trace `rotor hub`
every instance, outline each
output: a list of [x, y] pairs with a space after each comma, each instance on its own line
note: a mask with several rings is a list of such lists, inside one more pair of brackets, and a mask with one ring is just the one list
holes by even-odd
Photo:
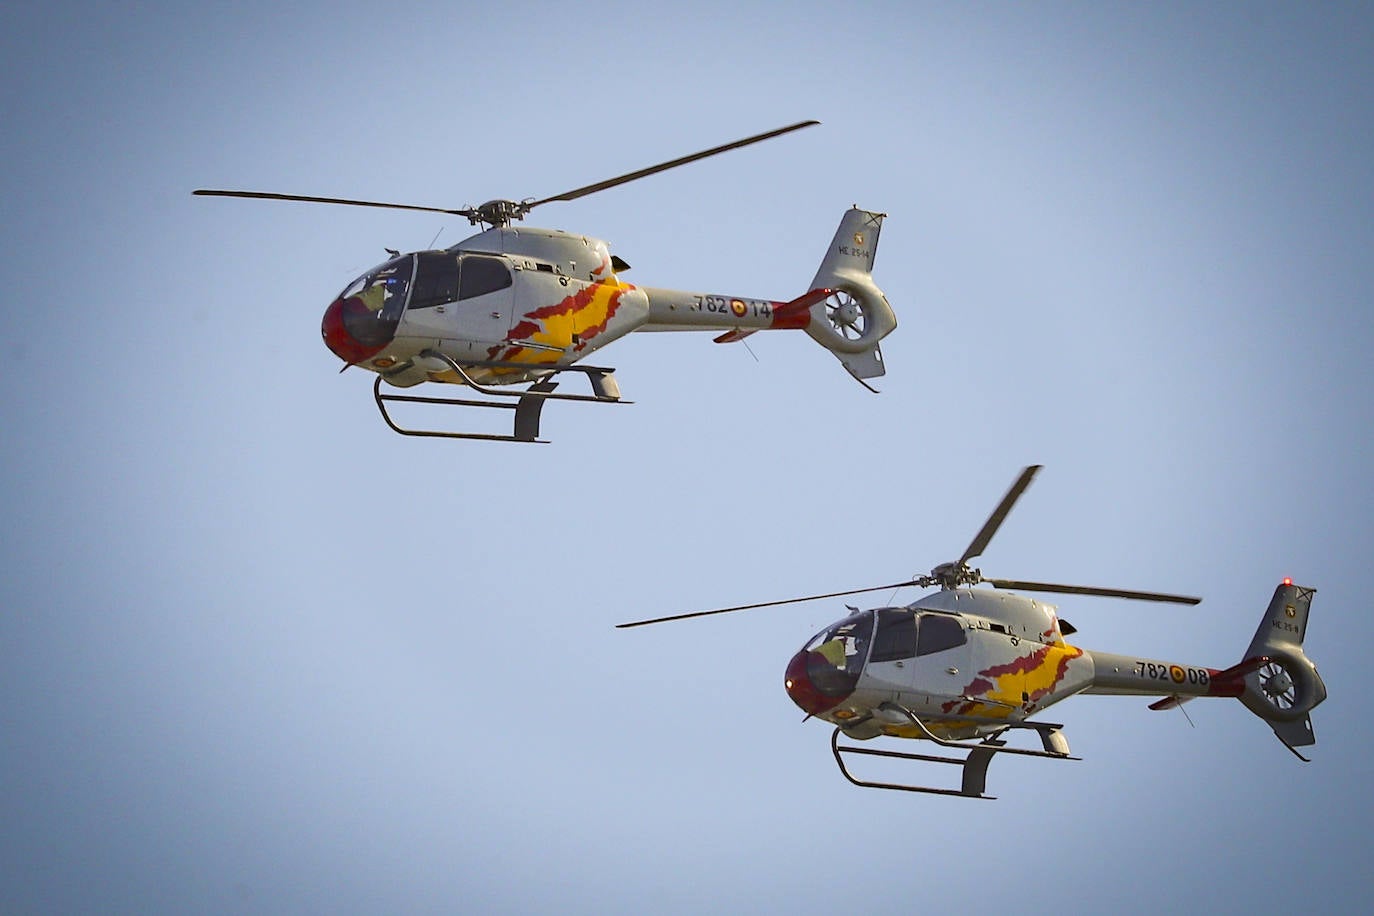
[[1263, 686], [1264, 692], [1271, 697], [1281, 696], [1289, 692], [1293, 687], [1293, 682], [1287, 671], [1282, 670], [1264, 680]]
[[471, 225], [487, 225], [493, 228], [499, 228], [524, 218], [531, 207], [530, 201], [517, 202], [512, 200], [498, 199], [488, 201], [476, 207], [470, 207], [464, 213]]
[[972, 586], [984, 581], [979, 569], [972, 568], [962, 563], [948, 562], [935, 566], [928, 575], [914, 580], [922, 587], [937, 585], [945, 589], [953, 589], [963, 586]]
[[866, 330], [865, 312], [857, 299], [848, 292], [842, 290], [834, 293], [826, 300], [826, 311], [827, 317], [835, 331], [849, 340], [855, 340], [862, 337]]

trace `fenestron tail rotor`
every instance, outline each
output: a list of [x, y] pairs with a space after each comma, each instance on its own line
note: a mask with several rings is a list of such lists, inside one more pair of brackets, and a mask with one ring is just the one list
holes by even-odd
[[1261, 692], [1265, 700], [1281, 713], [1286, 713], [1294, 708], [1298, 701], [1297, 688], [1292, 677], [1282, 663], [1271, 660], [1258, 669], [1258, 680]]
[[825, 299], [826, 316], [834, 330], [848, 341], [861, 339], [867, 330], [867, 317], [858, 300], [846, 290], [836, 290]]
[[1041, 465], [1031, 465], [1023, 470], [972, 540], [958, 561], [939, 564], [929, 574], [898, 583], [810, 596], [678, 614], [621, 624], [620, 629], [733, 612], [912, 586], [921, 588], [936, 587], [951, 589], [974, 586], [983, 583], [999, 589], [1013, 589], [1021, 591], [1079, 595], [1192, 605], [1200, 604], [1201, 598], [1159, 592], [984, 577], [979, 569], [971, 568], [968, 561], [981, 556], [1021, 496], [1041, 469]]
[[540, 199], [529, 198], [519, 201], [496, 199], [477, 206], [450, 209], [426, 206], [341, 198], [249, 191], [202, 189], [194, 191], [194, 195], [292, 201], [442, 213], [464, 217], [473, 225], [504, 226], [523, 218], [536, 206], [555, 201], [569, 201], [673, 168], [789, 133], [807, 127], [819, 124], [817, 120], [806, 120], [681, 157], [548, 197]]

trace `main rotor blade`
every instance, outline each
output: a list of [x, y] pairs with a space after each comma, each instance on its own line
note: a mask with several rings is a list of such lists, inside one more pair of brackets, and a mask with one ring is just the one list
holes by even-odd
[[1196, 605], [1201, 602], [1201, 598], [1153, 592], [1046, 583], [1020, 580], [992, 579], [986, 578], [982, 580], [999, 589], [1014, 589], [1018, 590], [1106, 597], [1114, 597], [1147, 601]]
[[619, 624], [616, 628], [630, 628], [659, 623], [715, 615], [744, 610], [783, 605], [883, 590], [899, 588], [918, 584], [910, 579], [899, 583], [802, 597], [701, 611], [680, 614]]
[[459, 209], [448, 209], [414, 205], [312, 196], [283, 194], [266, 192], [200, 189], [193, 191], [193, 195], [294, 201], [345, 205], [377, 208], [409, 210], [440, 213], [450, 215], [469, 216], [471, 211]]
[[980, 556], [1007, 516], [1011, 509], [1030, 483], [1042, 466], [1033, 465], [1025, 468], [972, 541], [958, 562], [958, 566], [962, 566], [969, 560]]
[[606, 189], [724, 152], [736, 149], [800, 129], [819, 124], [817, 120], [808, 120], [746, 138], [662, 163], [536, 201], [528, 204], [526, 209], [553, 201], [570, 201], [595, 192]]

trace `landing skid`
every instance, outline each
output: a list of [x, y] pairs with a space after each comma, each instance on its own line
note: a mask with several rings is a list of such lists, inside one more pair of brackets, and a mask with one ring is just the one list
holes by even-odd
[[[409, 395], [383, 394], [381, 390], [382, 377], [378, 376], [374, 384], [374, 399], [385, 423], [396, 433], [408, 436], [537, 443], [546, 445], [548, 441], [538, 438], [541, 413], [545, 403], [550, 400], [629, 404], [634, 402], [622, 400], [612, 369], [577, 365], [563, 366], [533, 367], [529, 364], [498, 361], [477, 361], [461, 364], [445, 354], [435, 351], [425, 351], [422, 356], [439, 359], [455, 371], [467, 386], [491, 399], [425, 397]], [[513, 433], [509, 435], [410, 429], [398, 425], [387, 409], [386, 402], [397, 402], [514, 410]], [[509, 368], [527, 371], [533, 368], [548, 372], [548, 376], [525, 389], [517, 391], [505, 390], [477, 383], [466, 370], [474, 368]], [[582, 373], [588, 377], [593, 394], [581, 395], [553, 393], [558, 384], [551, 376], [568, 371]]]
[[[922, 732], [924, 737], [942, 746], [967, 752], [965, 756], [944, 756], [873, 749], [839, 744], [842, 728], [837, 727], [832, 734], [831, 748], [838, 767], [847, 780], [856, 786], [931, 794], [992, 800], [997, 797], [985, 794], [987, 767], [997, 753], [1068, 760], [1082, 759], [1070, 755], [1067, 743], [1062, 734], [1062, 725], [1028, 721], [1003, 723], [999, 731], [977, 743], [943, 739], [934, 735], [923, 721], [907, 708], [888, 703], [888, 707], [901, 712]], [[845, 765], [844, 754], [959, 765], [962, 770], [961, 787], [957, 789], [863, 780], [855, 777]], [[1031, 729], [1039, 734], [1044, 750], [1007, 747], [1000, 735], [1012, 728]]]

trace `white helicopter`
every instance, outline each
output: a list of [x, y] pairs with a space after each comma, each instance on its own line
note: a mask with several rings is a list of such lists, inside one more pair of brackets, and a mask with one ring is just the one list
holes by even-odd
[[[402, 435], [538, 442], [540, 410], [548, 399], [624, 404], [612, 369], [574, 364], [632, 331], [709, 330], [719, 344], [739, 341], [762, 329], [801, 329], [836, 356], [861, 384], [885, 373], [879, 342], [897, 326], [895, 314], [871, 273], [884, 214], [853, 208], [846, 212], [807, 292], [785, 301], [634, 286], [621, 279], [628, 266], [600, 239], [565, 231], [511, 226], [537, 206], [555, 201], [569, 201], [662, 171], [820, 123], [810, 119], [542, 199], [492, 200], [478, 206], [454, 209], [278, 193], [200, 189], [194, 195], [298, 201], [432, 212], [461, 216], [487, 229], [447, 249], [404, 254], [388, 249], [391, 258], [350, 283], [326, 309], [321, 328], [326, 346], [346, 363], [375, 371], [374, 398], [385, 423]], [[397, 424], [386, 407], [391, 402], [514, 409], [514, 431], [507, 435], [408, 429]], [[404, 389], [427, 381], [464, 385], [486, 399], [435, 398], [382, 394], [381, 381]], [[571, 371], [588, 376], [591, 395], [556, 393], [556, 375]], [[524, 384], [530, 387], [512, 392], [501, 387]]]
[[[1064, 641], [1076, 629], [1057, 617], [1055, 606], [1023, 596], [972, 587], [984, 582], [998, 589], [1113, 597], [1196, 605], [1198, 598], [1163, 593], [987, 578], [967, 563], [981, 554], [1040, 467], [1026, 467], [958, 561], [938, 565], [926, 576], [883, 586], [663, 617], [619, 625], [629, 627], [908, 586], [941, 589], [907, 606], [854, 611], [811, 638], [787, 665], [783, 684], [790, 698], [808, 715], [833, 723], [831, 749], [842, 775], [858, 786], [986, 799], [986, 767], [997, 753], [1072, 760], [1062, 725], [1029, 718], [1078, 693], [1161, 697], [1149, 709], [1170, 709], [1196, 697], [1235, 697], [1270, 726], [1281, 742], [1301, 760], [1308, 760], [1296, 749], [1316, 743], [1308, 712], [1327, 698], [1326, 686], [1302, 648], [1314, 589], [1296, 586], [1287, 578], [1277, 588], [1240, 663], [1223, 669], [1082, 649]], [[845, 763], [846, 754], [959, 765], [963, 771], [958, 789], [866, 780], [855, 777]], [[841, 744], [840, 735], [863, 741], [881, 737], [922, 739], [963, 752], [963, 756], [939, 756]], [[1009, 748], [1003, 735], [1014, 729], [1036, 731], [1044, 749]]]

